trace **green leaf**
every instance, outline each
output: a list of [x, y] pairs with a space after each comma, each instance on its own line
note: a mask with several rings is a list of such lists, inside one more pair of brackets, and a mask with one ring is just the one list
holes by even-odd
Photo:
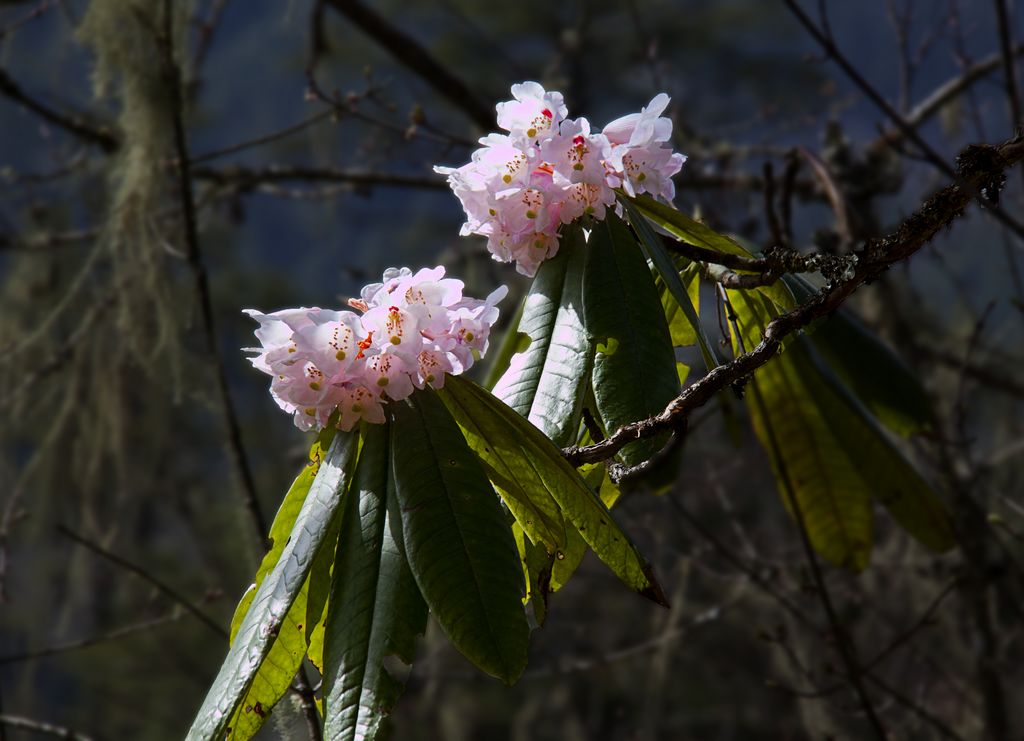
[[[934, 421], [934, 413], [930, 400], [917, 375], [886, 345], [851, 313], [841, 307], [825, 319], [815, 324], [808, 335], [813, 346], [839, 378], [882, 424], [903, 438], [932, 427]], [[814, 288], [798, 277], [787, 277], [786, 281], [799, 301], [803, 302], [814, 293]]]
[[807, 361], [804, 376], [812, 393], [833, 424], [833, 430], [855, 469], [861, 472], [865, 487], [873, 498], [884, 506], [901, 527], [926, 547], [936, 552], [948, 551], [957, 544], [950, 512], [937, 494], [899, 450], [892, 443], [876, 421], [839, 381], [823, 368], [803, 339], [802, 347], [807, 349]]
[[523, 601], [531, 607], [536, 625], [542, 626], [547, 616], [547, 596], [551, 589], [552, 568], [556, 560], [555, 554], [546, 551], [542, 546], [533, 544], [517, 521], [512, 528], [523, 570], [527, 591]]
[[[754, 428], [772, 463], [784, 504], [790, 510], [785, 481], [789, 481], [805, 522], [812, 545], [825, 558], [835, 564], [859, 570], [866, 566], [870, 556], [872, 537], [871, 496], [857, 468], [851, 463], [833, 429], [844, 421], [831, 418], [809, 387], [803, 348], [792, 342], [788, 349], [760, 368], [754, 375], [768, 418], [763, 414], [753, 388], [748, 388], [746, 396]], [[771, 303], [756, 291], [730, 291], [729, 295], [746, 348], [756, 346], [767, 323], [776, 313]], [[740, 351], [734, 333], [735, 350]]]
[[[587, 551], [587, 544], [578, 531], [570, 529], [567, 533], [567, 546], [554, 564], [550, 581], [550, 591], [555, 592], [562, 588], [570, 579], [577, 569]], [[611, 480], [603, 463], [585, 464], [580, 471], [586, 483], [600, 498], [605, 507], [611, 510], [617, 502], [621, 494], [620, 490]]]
[[573, 443], [579, 426], [583, 392], [593, 353], [583, 321], [582, 286], [586, 249], [580, 229], [576, 227], [565, 230], [559, 252], [555, 257], [542, 263], [526, 298], [518, 331], [529, 338], [529, 344], [512, 358], [509, 368], [494, 386], [492, 393], [537, 426], [559, 446]]
[[410, 665], [414, 656], [416, 637], [424, 632], [428, 612], [402, 552], [397, 547], [387, 513], [388, 480], [390, 466], [389, 431], [386, 425], [367, 425], [362, 450], [344, 510], [342, 532], [336, 553], [325, 635], [324, 707], [325, 711], [325, 738], [335, 741], [376, 738], [385, 716], [405, 688], [402, 680], [388, 673], [384, 659], [393, 655]]
[[460, 381], [449, 375], [446, 380], [447, 387], [439, 392], [440, 397], [464, 433], [466, 441], [482, 463], [488, 477], [517, 522], [534, 544], [541, 545], [547, 553], [554, 555], [565, 547], [566, 529], [560, 508], [549, 490], [542, 473], [537, 471], [535, 462], [523, 454], [520, 441], [513, 435], [505, 422], [479, 403], [474, 396], [459, 392]]
[[[599, 413], [607, 429], [612, 432], [622, 426], [660, 413], [679, 392], [679, 382], [671, 339], [653, 277], [637, 242], [623, 221], [610, 213], [605, 221], [596, 225], [590, 236], [584, 280], [584, 312], [587, 329], [595, 341], [611, 348], [614, 340], [614, 352], [596, 354], [592, 375], [592, 383]], [[630, 443], [619, 453], [626, 465], [634, 465], [654, 455], [664, 443], [664, 436]]]
[[307, 464], [296, 478], [285, 495], [272, 523], [268, 539], [270, 547], [257, 570], [254, 581], [245, 592], [236, 609], [231, 622], [230, 631], [230, 641], [233, 642], [238, 629], [247, 612], [257, 588], [279, 560], [282, 552], [313, 481], [319, 469], [324, 453], [329, 447], [335, 432], [332, 426], [323, 430], [311, 447]]
[[[667, 287], [661, 277], [657, 275], [656, 282], [674, 347], [687, 347], [697, 343], [697, 332], [694, 327], [694, 323]], [[695, 313], [699, 314], [699, 302], [700, 290], [699, 269], [697, 265], [691, 263], [688, 267], [681, 271], [680, 276], [688, 294], [690, 303]]]
[[664, 604], [664, 596], [650, 568], [627, 535], [623, 532], [601, 500], [562, 455], [561, 451], [539, 430], [498, 399], [471, 381], [457, 376], [447, 378], [443, 394], [446, 402], [474, 420], [493, 419], [496, 428], [505, 430], [501, 436], [493, 439], [493, 454], [509, 459], [517, 456], [524, 461], [516, 466], [528, 479], [528, 487], [539, 487], [555, 500], [567, 521], [572, 523], [597, 556], [629, 587], [660, 604]]
[[[332, 519], [322, 547], [318, 550], [308, 577], [305, 617], [306, 654], [321, 676], [324, 670], [324, 661], [323, 657], [325, 630], [325, 622], [332, 579], [332, 573], [335, 556], [335, 545], [338, 541], [342, 523], [342, 507]], [[292, 611], [297, 609], [298, 601]]]
[[499, 501], [479, 461], [468, 446], [458, 426], [434, 391], [417, 391], [407, 400], [390, 404], [393, 476], [402, 520], [402, 532], [409, 565], [422, 594], [439, 623], [456, 648], [481, 669], [511, 685], [526, 666], [529, 629], [522, 606], [523, 578], [515, 543]]
[[[646, 195], [641, 195], [630, 199], [633, 205], [650, 220], [670, 233], [682, 242], [721, 253], [751, 257], [751, 253], [732, 239], [713, 230], [672, 207], [661, 203]], [[785, 310], [793, 308], [795, 300], [781, 280], [770, 285], [757, 288], [756, 291], [766, 296], [779, 308]], [[742, 273], [748, 271], [736, 271]]]
[[721, 364], [712, 342], [707, 336], [699, 317], [699, 282], [696, 270], [692, 271], [689, 288], [680, 276], [679, 267], [666, 251], [659, 238], [641, 212], [630, 200], [623, 198], [623, 202], [634, 230], [639, 238], [642, 249], [657, 271], [661, 284], [671, 298], [666, 306], [666, 295], [661, 294], [664, 313], [672, 331], [676, 314], [680, 313], [689, 329], [678, 338], [686, 344], [677, 343], [673, 332], [673, 345], [684, 346], [698, 342], [708, 372]]
[[278, 559], [257, 588], [249, 608], [239, 627], [228, 654], [187, 735], [187, 739], [195, 741], [221, 739], [278, 637], [290, 610], [304, 585], [313, 561], [342, 499], [358, 449], [359, 435], [338, 433], [335, 437], [315, 476]]
[[[307, 650], [307, 603], [309, 584], [308, 578], [283, 621], [278, 635], [231, 722], [229, 739], [247, 739], [252, 737], [264, 723], [270, 710], [285, 693], [297, 671]], [[287, 492], [271, 527], [269, 538], [271, 547], [258, 568], [255, 581], [243, 595], [232, 619], [230, 637], [232, 642], [252, 602], [258, 587], [278, 561], [317, 472], [325, 450], [334, 436], [334, 428], [326, 428], [311, 448], [308, 462]]]

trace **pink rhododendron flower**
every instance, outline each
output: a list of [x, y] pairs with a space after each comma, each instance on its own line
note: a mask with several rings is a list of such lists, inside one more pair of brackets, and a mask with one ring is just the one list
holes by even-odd
[[676, 192], [671, 178], [680, 171], [686, 157], [671, 150], [672, 121], [662, 115], [670, 100], [666, 93], [659, 94], [641, 111], [613, 120], [600, 133], [593, 131], [587, 118], [568, 119], [561, 93], [547, 91], [535, 81], [512, 86], [514, 100], [497, 104], [497, 123], [509, 134], [491, 134], [480, 139], [481, 148], [472, 153], [470, 162], [458, 168], [434, 167], [436, 172], [446, 175], [467, 216], [460, 232], [463, 236], [475, 234], [487, 237], [487, 247], [497, 261], [515, 262], [517, 271], [531, 277], [542, 262], [558, 253], [560, 226], [584, 217], [603, 220], [609, 207], [615, 207], [616, 188], [633, 197], [643, 192], [670, 202]]
[[498, 127], [510, 132], [513, 138], [523, 138], [527, 144], [544, 137], [566, 117], [567, 110], [560, 92], [546, 92], [542, 86], [535, 82], [525, 82], [511, 86], [511, 90], [514, 100], [496, 104]]
[[362, 313], [311, 308], [290, 309], [268, 314], [249, 309], [245, 312], [261, 324], [255, 333], [262, 347], [248, 349], [257, 354], [250, 359], [255, 368], [271, 376], [271, 395], [280, 408], [293, 416], [295, 424], [302, 430], [321, 429], [337, 411], [339, 428], [348, 431], [361, 421], [380, 424], [385, 420], [384, 403], [409, 397], [414, 388], [442, 388], [445, 374], [465, 372], [486, 352], [490, 329], [500, 314], [497, 305], [507, 292], [504, 285], [483, 300], [463, 296], [463, 281], [446, 277], [443, 266], [414, 272], [406, 268], [388, 268], [381, 282], [367, 285], [350, 305]]

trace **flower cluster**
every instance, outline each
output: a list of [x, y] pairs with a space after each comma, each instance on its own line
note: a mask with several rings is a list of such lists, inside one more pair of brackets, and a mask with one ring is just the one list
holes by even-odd
[[646, 192], [669, 201], [675, 196], [671, 178], [681, 169], [686, 157], [671, 150], [672, 120], [661, 116], [669, 102], [668, 96], [660, 93], [641, 111], [608, 123], [600, 133], [592, 132], [587, 118], [568, 119], [562, 94], [548, 91], [534, 81], [511, 86], [514, 100], [497, 104], [497, 124], [508, 134], [491, 134], [479, 140], [483, 147], [473, 153], [470, 162], [460, 168], [434, 167], [435, 171], [445, 175], [468, 215], [460, 234], [479, 234], [488, 237], [488, 248], [496, 260], [515, 263], [518, 272], [532, 277], [542, 261], [555, 255], [558, 249], [558, 228], [586, 214], [602, 220], [607, 208], [615, 204], [615, 189], [620, 188], [631, 196]]
[[338, 426], [347, 432], [361, 419], [374, 423], [384, 422], [383, 401], [407, 398], [415, 388], [442, 388], [446, 373], [462, 373], [486, 352], [490, 329], [500, 313], [496, 305], [508, 291], [503, 285], [483, 300], [463, 297], [463, 281], [444, 277], [444, 267], [412, 271], [407, 268], [391, 268], [384, 272], [383, 281], [363, 287], [361, 298], [348, 301], [360, 313], [314, 308], [288, 309], [268, 314], [253, 310], [244, 311], [261, 324], [255, 333], [262, 347], [248, 349], [259, 354], [249, 360], [258, 369], [272, 376], [271, 394], [279, 406], [294, 417], [295, 425], [304, 430], [324, 427], [336, 408], [339, 412]]

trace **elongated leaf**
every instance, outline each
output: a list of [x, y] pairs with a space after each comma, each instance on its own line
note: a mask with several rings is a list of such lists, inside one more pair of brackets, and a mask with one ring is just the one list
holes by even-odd
[[878, 424], [848, 390], [813, 358], [813, 353], [804, 340], [803, 347], [807, 348], [807, 365], [804, 376], [813, 395], [832, 424], [836, 436], [853, 465], [861, 473], [866, 488], [874, 499], [883, 505], [903, 529], [928, 548], [937, 552], [948, 551], [957, 544], [950, 512], [936, 493], [892, 443]]
[[384, 717], [401, 695], [404, 682], [388, 673], [384, 659], [392, 655], [411, 665], [417, 636], [423, 633], [428, 612], [403, 555], [398, 549], [389, 526], [386, 502], [390, 464], [389, 431], [385, 425], [368, 426], [356, 473], [346, 501], [342, 530], [336, 554], [325, 634], [324, 702], [325, 714], [325, 740], [336, 741], [377, 738]]
[[416, 391], [407, 401], [390, 404], [393, 477], [401, 514], [404, 545], [410, 568], [425, 600], [454, 646], [484, 671], [510, 684], [519, 677], [526, 665], [529, 630], [521, 601], [524, 592], [522, 571], [514, 541], [498, 499], [474, 453], [469, 449], [460, 429], [434, 391]]
[[599, 558], [629, 587], [660, 604], [665, 604], [664, 596], [650, 568], [627, 535], [623, 532], [601, 500], [562, 455], [560, 450], [539, 430], [494, 396], [471, 381], [460, 377], [448, 378], [443, 393], [446, 402], [475, 420], [490, 418], [505, 425], [504, 435], [491, 441], [497, 454], [507, 457], [518, 456], [526, 461], [520, 467], [525, 472], [532, 470], [531, 481], [546, 490], [558, 504], [566, 520], [571, 523]]
[[[861, 511], [872, 498], [884, 506], [902, 528], [932, 551], [944, 552], [956, 545], [948, 510], [939, 496], [906, 459], [867, 411], [815, 354], [813, 344], [803, 336], [791, 343], [783, 354], [770, 362], [757, 376], [771, 416], [773, 429], [796, 426], [792, 402], [783, 402], [778, 410], [773, 410], [760, 375], [773, 365], [779, 365], [774, 377], [784, 379], [787, 394], [800, 396], [804, 432], [814, 443], [780, 442], [783, 446], [792, 446], [791, 454], [809, 467], [803, 476], [793, 476], [791, 459], [784, 461], [799, 488], [816, 489], [831, 501], [830, 509], [841, 514], [847, 507]], [[774, 308], [762, 300], [759, 327], [772, 315]], [[856, 532], [859, 516], [848, 520], [848, 532]], [[748, 305], [756, 301], [755, 295], [747, 293]], [[776, 417], [788, 418], [775, 424]]]
[[528, 346], [513, 357], [507, 371], [494, 386], [493, 393], [537, 426], [559, 445], [567, 445], [573, 442], [579, 426], [583, 392], [593, 353], [583, 321], [582, 286], [586, 246], [579, 228], [566, 230], [558, 255], [541, 265], [525, 301], [519, 332], [530, 339]]
[[[844, 421], [830, 418], [808, 386], [802, 347], [792, 342], [788, 349], [757, 371], [754, 375], [767, 415], [763, 415], [753, 389], [747, 390], [747, 401], [755, 431], [771, 460], [784, 504], [789, 508], [786, 481], [790, 483], [804, 519], [812, 545], [820, 554], [833, 563], [859, 570], [868, 564], [872, 539], [872, 522], [870, 494], [859, 472], [846, 455], [841, 443], [834, 434], [834, 427]], [[735, 311], [745, 347], [751, 348], [758, 342], [765, 326], [776, 312], [771, 303], [758, 292], [729, 291], [730, 301]]]
[[253, 584], [248, 588], [237, 606], [231, 622], [229, 641], [233, 642], [239, 627], [249, 608], [257, 588], [279, 560], [282, 552], [314, 479], [319, 470], [320, 464], [334, 437], [335, 428], [327, 427], [321, 433], [310, 449], [308, 462], [296, 478], [285, 495], [272, 523], [268, 539], [270, 547], [258, 567]]
[[[610, 432], [626, 424], [659, 414], [679, 392], [679, 381], [670, 335], [653, 278], [636, 240], [625, 223], [610, 213], [605, 221], [595, 226], [589, 240], [584, 282], [584, 310], [587, 329], [598, 344], [592, 375], [592, 383], [599, 413]], [[664, 443], [664, 437], [630, 442], [619, 454], [628, 465], [634, 465], [654, 455]]]
[[518, 441], [511, 437], [507, 424], [500, 418], [489, 414], [477, 404], [474, 398], [457, 392], [461, 381], [449, 377], [446, 384], [449, 388], [440, 390], [439, 395], [465, 435], [466, 441], [483, 465], [487, 475], [517, 522], [534, 544], [541, 545], [547, 553], [553, 555], [565, 548], [566, 528], [561, 511], [542, 474], [537, 471], [535, 462], [524, 455]]
[[[623, 198], [622, 201], [645, 254], [655, 267], [667, 291], [674, 300], [674, 308], [680, 311], [690, 327], [694, 339], [699, 345], [708, 372], [721, 364], [712, 342], [707, 336], [699, 317], [691, 292], [681, 278], [676, 263], [667, 253], [661, 242], [640, 210], [628, 199]], [[672, 327], [668, 311], [666, 311], [666, 318]], [[699, 281], [696, 288], [699, 297]]]
[[[722, 253], [750, 257], [751, 253], [732, 239], [716, 232], [705, 225], [671, 207], [661, 203], [646, 195], [641, 195], [631, 199], [632, 204], [645, 216], [681, 241], [685, 243]], [[756, 291], [766, 296], [780, 309], [787, 310], [794, 307], [793, 296], [780, 280], [770, 285], [757, 288]]]
[[187, 735], [188, 740], [219, 740], [227, 731], [235, 710], [239, 707], [279, 633], [285, 618], [304, 584], [313, 560], [329, 527], [332, 516], [341, 502], [358, 449], [358, 435], [338, 433], [335, 437], [316, 475], [277, 562], [259, 585], [245, 617], [242, 621], [228, 654]]
[[[587, 544], [578, 531], [570, 529], [567, 533], [567, 545], [561, 555], [554, 563], [550, 579], [550, 592], [556, 592], [565, 586], [578, 568], [587, 550]], [[583, 465], [580, 471], [586, 483], [600, 498], [605, 507], [611, 510], [617, 502], [621, 493], [619, 489], [611, 480], [603, 463]]]
[[[305, 618], [306, 655], [322, 676], [324, 669], [323, 657], [325, 624], [336, 548], [342, 524], [342, 507], [332, 519], [322, 546], [318, 551], [311, 568], [306, 589]], [[297, 610], [299, 600], [297, 600], [291, 611]], [[300, 622], [299, 629], [304, 626]]]
[[[660, 277], [658, 275], [656, 282], [674, 347], [687, 347], [697, 343], [697, 333], [691, 320]], [[699, 314], [700, 283], [698, 265], [691, 263], [688, 267], [681, 271], [680, 276], [686, 289], [691, 305], [695, 312]]]
[[235, 711], [225, 738], [231, 741], [246, 741], [254, 736], [266, 721], [272, 709], [285, 693], [295, 676], [306, 653], [307, 645], [304, 629], [309, 584], [308, 577], [283, 620], [262, 663], [253, 678], [250, 686]]
[[[281, 628], [264, 661], [230, 723], [229, 739], [247, 739], [252, 737], [264, 723], [270, 710], [285, 693], [307, 652], [306, 614], [309, 585], [307, 580], [284, 619]], [[232, 620], [230, 637], [232, 642], [250, 606], [259, 586], [278, 561], [318, 470], [324, 454], [334, 436], [334, 428], [328, 426], [311, 448], [307, 465], [299, 474], [286, 494], [271, 527], [269, 538], [271, 547], [258, 568], [255, 581], [244, 594]]]
[[[918, 377], [894, 352], [847, 310], [841, 308], [815, 325], [809, 334], [810, 342], [839, 378], [882, 424], [901, 436], [905, 437], [928, 428], [934, 423], [934, 413], [929, 398]], [[786, 281], [800, 302], [813, 295], [813, 288], [797, 276]]]

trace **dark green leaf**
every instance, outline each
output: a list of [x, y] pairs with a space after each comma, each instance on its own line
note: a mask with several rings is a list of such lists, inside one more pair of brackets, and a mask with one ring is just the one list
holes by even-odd
[[593, 353], [583, 321], [582, 284], [586, 250], [579, 228], [572, 228], [565, 231], [558, 255], [542, 264], [526, 298], [518, 332], [529, 338], [529, 344], [513, 357], [507, 371], [495, 385], [492, 393], [537, 426], [559, 446], [573, 443], [579, 426], [583, 392]]
[[[358, 435], [338, 433], [335, 437], [312, 483], [278, 559], [259, 585], [224, 662], [199, 711], [187, 736], [189, 740], [220, 740], [228, 730], [231, 721], [282, 630], [289, 611], [304, 585], [312, 563], [343, 497], [358, 449]], [[259, 715], [254, 705], [249, 713]], [[303, 631], [295, 630], [304, 639]]]
[[[847, 310], [841, 308], [817, 324], [809, 334], [810, 342], [839, 378], [882, 424], [901, 436], [905, 437], [928, 428], [934, 423], [934, 414], [930, 400], [917, 375], [886, 345]], [[813, 288], [800, 278], [787, 278], [787, 283], [801, 302], [813, 295]]]
[[335, 741], [377, 738], [384, 717], [400, 696], [404, 682], [388, 673], [384, 659], [394, 655], [409, 665], [413, 659], [416, 637], [424, 632], [427, 610], [402, 552], [398, 548], [388, 522], [389, 432], [386, 425], [373, 425], [366, 428], [365, 441], [346, 504], [336, 556], [325, 633], [324, 709], [325, 713], [325, 738]]
[[[587, 329], [599, 346], [592, 375], [592, 383], [599, 412], [607, 429], [612, 432], [622, 426], [660, 413], [679, 391], [679, 381], [671, 338], [654, 281], [640, 248], [626, 224], [610, 213], [605, 221], [596, 225], [589, 240], [584, 281], [584, 312]], [[664, 443], [664, 437], [631, 442], [619, 454], [628, 465], [634, 465], [654, 455]]]
[[865, 486], [873, 498], [884, 506], [901, 527], [921, 543], [933, 551], [944, 552], [957, 545], [949, 510], [935, 492], [895, 446], [866, 410], [832, 374], [823, 369], [803, 340], [803, 347], [807, 348], [807, 364], [804, 373], [811, 391], [832, 422], [834, 432], [855, 469], [861, 472]]
[[497, 455], [521, 458], [524, 462], [516, 468], [530, 476], [530, 486], [540, 487], [556, 501], [567, 521], [572, 523], [595, 553], [629, 587], [657, 602], [664, 604], [664, 597], [650, 569], [627, 535], [623, 532], [600, 499], [562, 455], [560, 450], [535, 427], [499, 400], [471, 381], [458, 377], [449, 377], [442, 395], [453, 407], [474, 418], [492, 418], [497, 428], [504, 424], [504, 436], [492, 440]]
[[[684, 344], [698, 343], [708, 372], [721, 364], [712, 342], [707, 336], [699, 317], [698, 309], [699, 285], [695, 270], [691, 275], [690, 288], [681, 278], [677, 264], [668, 254], [662, 244], [660, 239], [637, 207], [629, 199], [622, 199], [631, 223], [640, 240], [640, 246], [657, 271], [662, 283], [672, 300], [666, 307], [665, 297], [662, 297], [663, 308], [671, 330], [673, 326], [674, 315], [678, 312], [689, 326], [689, 332], [682, 333], [681, 340], [692, 340]], [[680, 345], [676, 340], [673, 335], [673, 345]]]
[[510, 684], [520, 676], [526, 664], [529, 631], [522, 605], [523, 577], [515, 543], [498, 498], [455, 421], [434, 391], [417, 391], [407, 400], [390, 404], [393, 476], [402, 520], [402, 532], [409, 565], [422, 594], [442, 628], [454, 645], [478, 667]]
[[[667, 205], [661, 203], [646, 195], [641, 195], [631, 200], [634, 206], [653, 222], [667, 231], [682, 242], [722, 253], [750, 257], [751, 253], [732, 239], [716, 232], [700, 222]], [[793, 296], [780, 280], [770, 285], [758, 288], [756, 291], [766, 296], [780, 309], [787, 310], [794, 306]]]
[[518, 524], [535, 544], [543, 546], [547, 553], [554, 555], [565, 547], [566, 529], [561, 511], [549, 488], [542, 471], [537, 470], [537, 462], [524, 455], [520, 440], [501, 418], [493, 414], [472, 395], [459, 392], [461, 380], [450, 376], [447, 380], [447, 388], [440, 391], [440, 396], [463, 431], [466, 441], [482, 463], [489, 479], [499, 493]]

